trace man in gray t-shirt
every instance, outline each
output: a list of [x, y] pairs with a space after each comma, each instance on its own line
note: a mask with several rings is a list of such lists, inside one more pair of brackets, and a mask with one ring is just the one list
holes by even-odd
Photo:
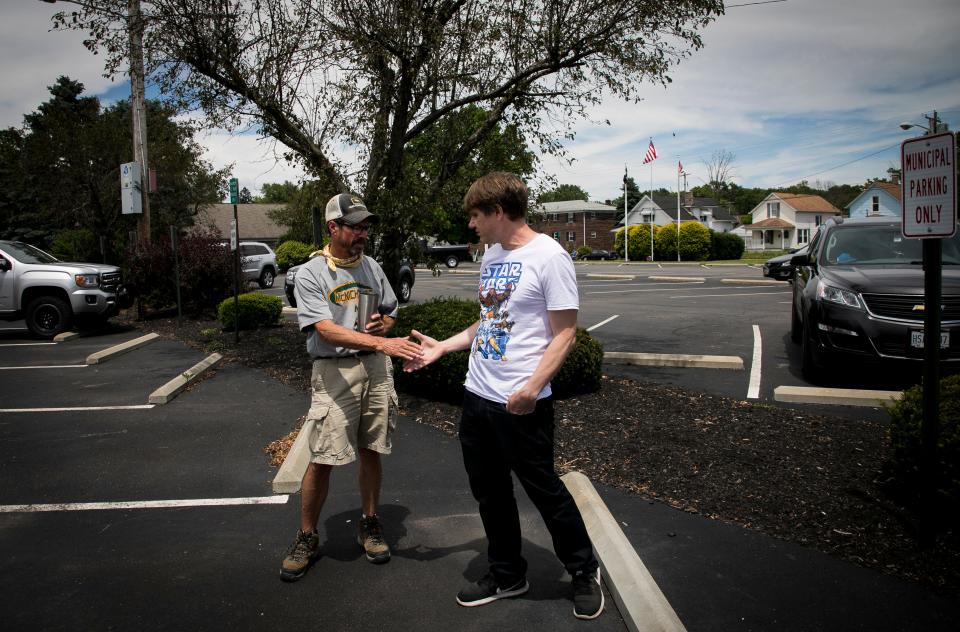
[[[307, 433], [312, 457], [302, 480], [300, 529], [281, 566], [281, 579], [294, 582], [304, 575], [319, 553], [319, 537], [316, 527], [329, 487], [329, 478], [333, 467], [359, 460], [359, 479], [362, 507], [358, 539], [369, 561], [382, 564], [390, 560], [390, 550], [385, 542], [377, 512], [382, 475], [380, 455], [392, 452], [391, 435], [398, 414], [389, 356], [411, 361], [421, 356], [420, 346], [406, 338], [386, 338], [395, 323], [398, 301], [380, 266], [363, 252], [372, 225], [378, 220], [355, 195], [341, 194], [333, 197], [326, 206], [325, 219], [331, 242], [298, 271], [295, 288], [299, 326], [307, 335], [307, 350], [313, 360], [310, 408], [301, 431]], [[367, 322], [359, 322], [361, 294], [370, 295], [378, 307]]]

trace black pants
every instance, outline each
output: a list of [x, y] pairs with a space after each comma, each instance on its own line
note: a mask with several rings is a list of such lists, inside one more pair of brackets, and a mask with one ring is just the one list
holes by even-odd
[[533, 413], [528, 415], [514, 415], [506, 411], [505, 405], [476, 396], [468, 391], [465, 395], [459, 433], [464, 462], [472, 493], [479, 504], [479, 510], [488, 541], [488, 559], [491, 572], [501, 587], [511, 586], [526, 576], [527, 564], [521, 553], [521, 537], [519, 517], [511, 476], [513, 472], [540, 513], [552, 538], [555, 553], [569, 573], [592, 572], [598, 567], [586, 529], [578, 508], [554, 468], [554, 422], [552, 397], [539, 400]]

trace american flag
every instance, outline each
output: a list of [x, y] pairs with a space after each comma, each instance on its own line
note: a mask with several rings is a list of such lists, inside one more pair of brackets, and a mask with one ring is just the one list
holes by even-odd
[[655, 147], [651, 139], [644, 159], [642, 164], [647, 164], [651, 162], [657, 158], [657, 155]]
[[682, 162], [678, 161], [678, 173], [681, 173], [682, 175], [683, 171]]

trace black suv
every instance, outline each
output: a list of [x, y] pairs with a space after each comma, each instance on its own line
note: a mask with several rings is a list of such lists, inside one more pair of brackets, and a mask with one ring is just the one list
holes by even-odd
[[[412, 294], [412, 289], [415, 282], [415, 271], [410, 261], [404, 259], [399, 266], [397, 286], [393, 288], [399, 303], [402, 304], [409, 302]], [[300, 265], [289, 267], [286, 273], [284, 284], [284, 289], [288, 302], [291, 307], [297, 307], [296, 299], [294, 294], [295, 276], [300, 267]]]
[[[924, 283], [921, 240], [903, 238], [899, 218], [882, 217], [832, 220], [821, 226], [811, 242], [807, 253], [793, 256], [792, 263], [796, 268], [792, 305], [791, 338], [802, 345], [802, 370], [805, 377], [815, 382], [831, 359], [922, 361], [923, 357]], [[960, 362], [960, 238], [960, 233], [943, 241], [941, 356], [943, 362]]]

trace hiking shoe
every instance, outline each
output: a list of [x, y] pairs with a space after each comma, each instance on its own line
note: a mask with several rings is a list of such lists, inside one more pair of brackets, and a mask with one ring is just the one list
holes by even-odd
[[499, 587], [492, 574], [488, 572], [480, 580], [462, 589], [457, 596], [457, 603], [462, 606], [473, 607], [487, 604], [499, 599], [514, 597], [526, 593], [530, 586], [524, 577], [510, 587], [506, 588]]
[[319, 555], [319, 537], [317, 533], [305, 533], [298, 530], [296, 539], [282, 562], [280, 576], [283, 581], [291, 582], [296, 581], [302, 577]]
[[594, 619], [600, 615], [604, 606], [604, 598], [600, 582], [600, 570], [598, 569], [590, 573], [581, 572], [574, 575], [571, 583], [573, 594], [575, 616], [580, 619]]
[[362, 517], [359, 524], [358, 543], [364, 548], [367, 560], [375, 564], [382, 564], [388, 562], [391, 556], [390, 549], [383, 537], [383, 532], [378, 516]]

